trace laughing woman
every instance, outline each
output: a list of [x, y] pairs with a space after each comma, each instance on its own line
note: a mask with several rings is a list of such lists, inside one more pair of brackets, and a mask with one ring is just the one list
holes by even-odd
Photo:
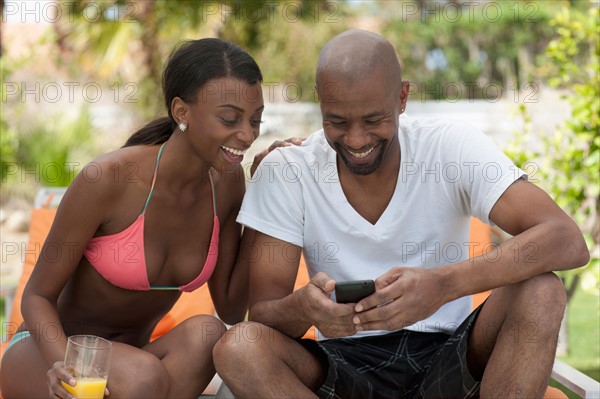
[[[59, 260], [39, 259], [23, 294], [22, 311], [25, 320], [3, 357], [1, 371], [1, 390], [5, 398], [72, 397], [60, 384], [72, 380], [62, 363], [68, 336], [78, 334], [98, 335], [112, 341], [113, 347], [107, 390], [112, 398], [197, 398], [214, 375], [212, 348], [225, 330], [223, 322], [211, 316], [196, 316], [185, 321], [157, 340], [150, 343], [151, 333], [158, 322], [171, 308], [183, 292], [190, 292], [207, 283], [216, 309], [221, 319], [232, 324], [243, 319], [247, 305], [247, 266], [241, 255], [250, 239], [251, 231], [242, 232], [235, 220], [244, 194], [244, 175], [240, 164], [244, 153], [258, 136], [263, 105], [260, 70], [254, 60], [239, 47], [218, 39], [202, 39], [184, 43], [171, 56], [163, 73], [163, 90], [168, 116], [151, 122], [129, 138], [123, 148], [99, 157], [78, 175], [64, 196], [45, 244], [65, 248]], [[42, 334], [50, 328], [60, 333], [51, 337]]]

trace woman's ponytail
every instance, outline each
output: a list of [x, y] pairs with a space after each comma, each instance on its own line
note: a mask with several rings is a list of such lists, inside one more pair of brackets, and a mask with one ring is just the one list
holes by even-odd
[[161, 144], [167, 141], [172, 134], [176, 127], [175, 121], [168, 117], [163, 117], [154, 120], [131, 135], [123, 146], [124, 147], [139, 145], [150, 145]]

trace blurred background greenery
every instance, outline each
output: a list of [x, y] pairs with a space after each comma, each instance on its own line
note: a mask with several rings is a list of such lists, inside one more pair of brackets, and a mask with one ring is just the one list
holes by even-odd
[[[315, 102], [314, 70], [320, 47], [334, 35], [349, 28], [357, 27], [379, 32], [389, 38], [399, 52], [406, 78], [411, 81], [411, 96], [422, 101], [449, 102], [483, 100], [498, 101], [498, 92], [516, 104], [515, 135], [503, 148], [520, 167], [535, 161], [541, 186], [579, 223], [593, 255], [586, 268], [561, 273], [570, 298], [580, 298], [567, 317], [571, 337], [565, 334], [563, 352], [568, 361], [598, 379], [600, 367], [599, 241], [600, 103], [598, 1], [568, 1], [392, 1], [254, 0], [192, 1], [130, 0], [71, 1], [59, 2], [31, 2], [44, 31], [30, 47], [5, 38], [27, 36], [32, 16], [23, 14], [23, 2], [0, 1], [3, 10], [1, 43], [2, 111], [0, 117], [0, 160], [2, 184], [1, 204], [16, 196], [31, 199], [39, 186], [67, 186], [79, 169], [104, 150], [117, 148], [132, 129], [163, 113], [160, 83], [163, 61], [180, 40], [217, 36], [232, 41], [251, 52], [263, 70], [266, 88], [276, 85], [290, 89], [273, 91], [264, 96], [269, 103]], [[92, 82], [111, 96], [110, 112], [98, 112], [102, 105], [86, 97], [86, 101], [48, 102], [49, 94], [33, 100], [24, 82], [45, 81], [53, 79], [64, 89], [68, 82]], [[541, 130], [531, 124], [532, 112], [527, 101], [512, 101], [549, 89], [563, 96], [569, 108], [568, 119], [551, 129]], [[37, 173], [39, 178], [23, 180], [23, 171]], [[451, 89], [457, 87], [469, 88], [468, 97]]]

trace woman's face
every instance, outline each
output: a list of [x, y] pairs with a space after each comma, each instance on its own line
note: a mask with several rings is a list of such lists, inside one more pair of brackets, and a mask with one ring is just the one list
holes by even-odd
[[195, 103], [189, 104], [187, 120], [188, 129], [184, 134], [188, 134], [194, 150], [217, 170], [221, 166], [226, 168], [234, 164], [241, 163], [245, 152], [259, 135], [262, 114], [264, 107], [261, 84], [250, 84], [234, 78], [219, 78], [207, 82], [198, 92]]

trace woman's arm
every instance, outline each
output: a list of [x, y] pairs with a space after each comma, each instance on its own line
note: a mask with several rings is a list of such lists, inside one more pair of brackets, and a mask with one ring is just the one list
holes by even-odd
[[21, 309], [26, 325], [49, 366], [55, 362], [63, 359], [66, 346], [66, 339], [57, 310], [57, 299], [78, 265], [87, 244], [103, 221], [108, 206], [113, 200], [116, 185], [111, 179], [107, 165], [95, 162], [94, 169], [99, 165], [105, 166], [99, 179], [92, 180], [86, 176], [98, 176], [98, 170], [91, 171], [86, 168], [77, 176], [63, 197], [51, 228], [42, 248], [35, 267], [23, 293]]
[[240, 166], [236, 171], [235, 176], [229, 175], [221, 180], [226, 189], [221, 190], [221, 201], [217, 195], [217, 208], [223, 204], [230, 203], [229, 212], [221, 227], [218, 262], [214, 272], [208, 283], [214, 305], [220, 318], [227, 324], [234, 324], [244, 319], [247, 310], [248, 290], [248, 265], [247, 258], [249, 247], [252, 243], [254, 231], [250, 229], [245, 229], [242, 235], [242, 226], [235, 221], [241, 205], [245, 191], [245, 178], [243, 170]]
[[[219, 260], [213, 276], [209, 281], [209, 286], [214, 305], [220, 318], [228, 324], [234, 324], [243, 320], [248, 309], [248, 257], [252, 256], [253, 245], [255, 231], [246, 227], [241, 235], [242, 227], [235, 221], [239, 212], [245, 192], [245, 174], [241, 166], [236, 168], [235, 174], [226, 175], [223, 179], [228, 188], [224, 198], [233, 198], [233, 205], [229, 214], [222, 227], [219, 250]], [[277, 148], [293, 145], [301, 145], [305, 139], [293, 137], [285, 140], [276, 140], [266, 149], [255, 156], [250, 170], [252, 175], [266, 155]]]

